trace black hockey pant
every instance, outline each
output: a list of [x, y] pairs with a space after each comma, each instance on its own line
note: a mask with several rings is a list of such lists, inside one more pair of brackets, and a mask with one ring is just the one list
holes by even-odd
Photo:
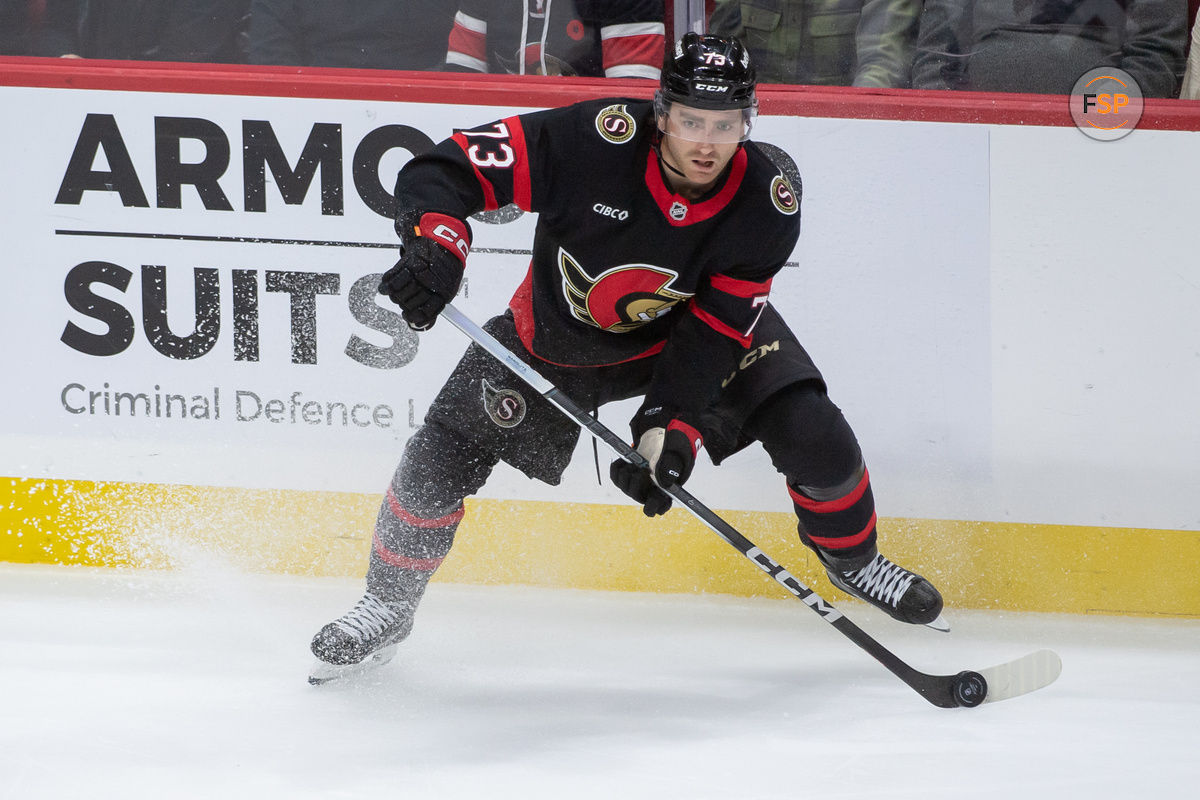
[[[865, 565], [876, 555], [875, 509], [869, 479], [856, 438], [842, 414], [818, 382], [804, 382], [785, 387], [762, 404], [745, 423], [744, 436], [761, 442], [777, 470], [783, 474], [798, 518], [801, 541], [821, 554], [825, 562], [846, 570]], [[367, 589], [381, 596], [419, 597], [430, 577], [450, 551], [458, 524], [463, 516], [463, 500], [483, 486], [498, 459], [459, 433], [429, 421], [411, 438], [382, 503], [375, 527]]]

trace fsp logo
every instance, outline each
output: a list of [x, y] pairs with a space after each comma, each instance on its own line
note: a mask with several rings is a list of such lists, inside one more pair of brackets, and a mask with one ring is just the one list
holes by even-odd
[[1134, 77], [1123, 70], [1111, 67], [1103, 67], [1088, 71], [1075, 82], [1070, 98], [1070, 110], [1075, 124], [1086, 136], [1101, 141], [1113, 141], [1128, 135], [1136, 126], [1142, 115], [1144, 104], [1142, 92]]
[[1099, 114], [1106, 114], [1110, 113], [1119, 114], [1124, 106], [1128, 105], [1130, 99], [1128, 94], [1122, 93], [1111, 94], [1107, 93], [1096, 94], [1086, 92], [1083, 96], [1083, 114], [1088, 114], [1090, 108], [1096, 108]]

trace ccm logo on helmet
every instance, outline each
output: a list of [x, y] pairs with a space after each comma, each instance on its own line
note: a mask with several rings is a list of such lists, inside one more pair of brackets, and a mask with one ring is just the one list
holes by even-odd
[[730, 88], [728, 86], [722, 85], [703, 83], [696, 83], [694, 88], [698, 91], [714, 92], [719, 93], [727, 92]]
[[597, 202], [592, 209], [595, 213], [621, 221], [628, 219], [629, 215], [629, 211], [615, 208]]

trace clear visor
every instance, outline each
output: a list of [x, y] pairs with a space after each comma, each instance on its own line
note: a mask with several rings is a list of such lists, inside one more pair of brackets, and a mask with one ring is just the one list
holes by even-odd
[[656, 97], [656, 117], [659, 130], [663, 134], [691, 142], [719, 144], [744, 142], [749, 137], [756, 115], [756, 107], [714, 110], [695, 108], [678, 103], [671, 103]]

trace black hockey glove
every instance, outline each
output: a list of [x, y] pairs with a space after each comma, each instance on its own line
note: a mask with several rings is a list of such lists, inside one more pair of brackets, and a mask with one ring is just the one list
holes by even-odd
[[427, 212], [422, 214], [412, 213], [402, 215], [396, 224], [403, 238], [401, 259], [381, 277], [379, 293], [386, 295], [401, 308], [403, 317], [412, 329], [422, 331], [429, 329], [446, 305], [458, 292], [471, 240], [469, 226], [464, 222], [448, 215]]
[[637, 467], [623, 459], [615, 461], [610, 465], [610, 476], [614, 484], [634, 500], [642, 504], [644, 514], [651, 517], [665, 513], [672, 505], [672, 497], [658, 487], [669, 488], [675, 485], [682, 485], [690, 476], [704, 439], [696, 429], [673, 418], [665, 427], [651, 427], [640, 435], [636, 450], [650, 462], [649, 470]]

